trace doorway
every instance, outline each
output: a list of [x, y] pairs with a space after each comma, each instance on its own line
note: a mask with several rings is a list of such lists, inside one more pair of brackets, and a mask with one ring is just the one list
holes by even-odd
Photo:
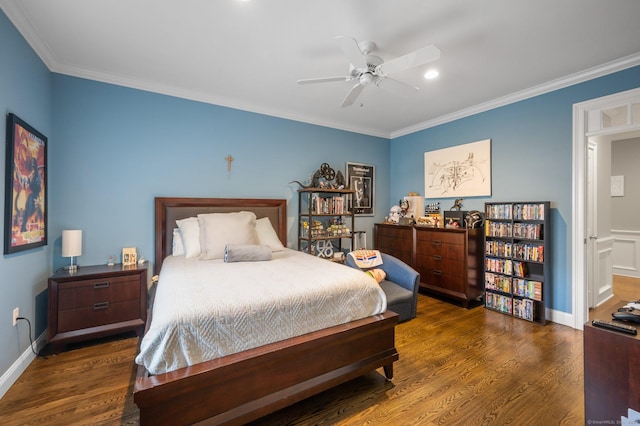
[[[572, 261], [573, 283], [573, 298], [572, 303], [574, 323], [574, 328], [581, 329], [588, 318], [590, 304], [595, 303], [602, 286], [598, 287], [603, 275], [612, 277], [611, 256], [600, 256], [598, 240], [601, 239], [600, 230], [590, 228], [595, 224], [597, 229], [597, 218], [608, 212], [601, 212], [597, 206], [594, 211], [589, 198], [595, 196], [589, 187], [588, 180], [598, 174], [597, 170], [590, 170], [589, 147], [590, 141], [622, 139], [640, 135], [640, 89], [632, 90], [580, 103], [574, 105], [573, 182], [573, 257]], [[614, 240], [610, 235], [610, 229], [603, 230], [602, 239], [612, 246]], [[590, 240], [595, 240], [595, 244], [591, 244]], [[594, 204], [602, 206], [602, 202]]]

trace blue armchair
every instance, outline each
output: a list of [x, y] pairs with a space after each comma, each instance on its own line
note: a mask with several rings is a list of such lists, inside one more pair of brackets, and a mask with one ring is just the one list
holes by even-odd
[[[388, 254], [381, 253], [383, 264], [376, 267], [385, 271], [386, 279], [379, 284], [387, 296], [387, 309], [399, 314], [399, 321], [405, 321], [415, 318], [417, 307], [417, 300], [420, 277], [419, 273], [402, 261]], [[359, 269], [355, 263], [352, 256], [347, 255], [345, 265]]]

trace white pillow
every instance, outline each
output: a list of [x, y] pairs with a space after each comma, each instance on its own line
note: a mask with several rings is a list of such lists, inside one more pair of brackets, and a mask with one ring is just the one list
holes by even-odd
[[265, 245], [270, 247], [272, 251], [281, 251], [286, 249], [280, 240], [270, 221], [268, 217], [264, 217], [256, 220], [256, 231], [258, 239], [260, 245]]
[[255, 227], [256, 217], [253, 212], [234, 212], [232, 213], [219, 213], [199, 214], [198, 219], [200, 226], [200, 231], [203, 236], [203, 247], [201, 247], [201, 259], [224, 259], [225, 247], [228, 244], [247, 244], [254, 245], [258, 243]]
[[175, 221], [179, 229], [186, 258], [194, 258], [199, 257], [201, 253], [200, 238], [200, 227], [198, 219], [195, 217], [192, 217]]
[[181, 234], [179, 228], [174, 228], [173, 230], [172, 243], [172, 255], [175, 256], [179, 256], [184, 255], [184, 246], [183, 246]]

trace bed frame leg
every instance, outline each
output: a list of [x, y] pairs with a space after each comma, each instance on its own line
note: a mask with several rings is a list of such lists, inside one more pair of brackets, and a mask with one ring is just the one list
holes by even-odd
[[387, 380], [391, 380], [392, 379], [394, 374], [393, 369], [393, 363], [383, 366], [385, 376]]

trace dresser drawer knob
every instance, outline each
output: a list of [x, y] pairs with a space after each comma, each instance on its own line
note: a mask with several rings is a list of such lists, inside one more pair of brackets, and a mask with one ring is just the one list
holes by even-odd
[[434, 255], [433, 257], [434, 259], [440, 261], [438, 260], [442, 260], [442, 256], [438, 255]]
[[104, 281], [106, 282], [97, 282], [93, 284], [93, 286], [95, 289], [104, 288], [108, 288], [110, 284], [108, 281]]
[[438, 246], [442, 245], [442, 241], [440, 240], [433, 240], [433, 245], [437, 245]]
[[433, 271], [434, 275], [439, 276], [443, 275], [441, 274], [443, 273], [439, 270], [435, 270]]
[[109, 301], [107, 301], [103, 302], [95, 303], [93, 307], [94, 310], [105, 309], [107, 309], [109, 306]]

